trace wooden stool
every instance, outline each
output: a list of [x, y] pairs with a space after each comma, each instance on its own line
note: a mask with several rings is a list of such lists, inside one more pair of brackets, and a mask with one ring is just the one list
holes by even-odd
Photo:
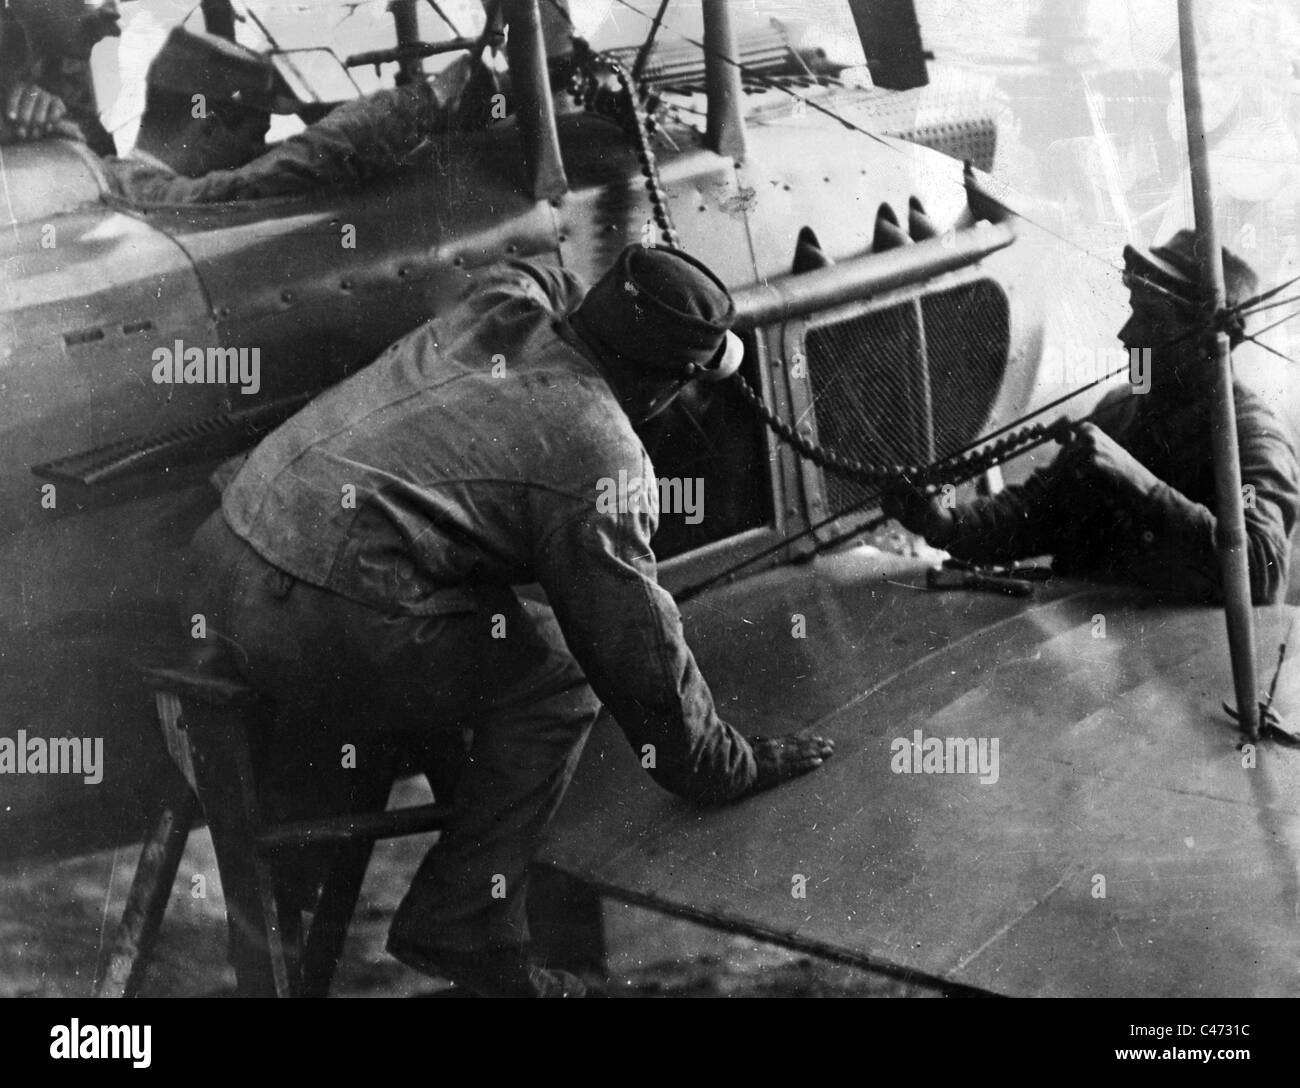
[[[143, 850], [98, 996], [132, 996], [137, 990], [169, 898], [189, 830], [200, 809], [212, 836], [230, 930], [230, 956], [241, 996], [325, 996], [332, 978], [375, 841], [382, 838], [424, 833], [445, 827], [451, 807], [435, 803], [383, 812], [398, 766], [398, 752], [392, 745], [384, 758], [391, 761], [363, 782], [358, 814], [269, 825], [260, 818], [257, 767], [273, 716], [273, 705], [245, 683], [220, 655], [209, 655], [178, 666], [153, 666], [143, 669], [144, 680], [154, 690], [158, 717], [167, 747], [190, 788], [163, 812]], [[304, 931], [301, 907], [291, 904], [277, 883], [274, 860], [283, 851], [321, 844], [332, 846], [332, 856], [310, 926]]]

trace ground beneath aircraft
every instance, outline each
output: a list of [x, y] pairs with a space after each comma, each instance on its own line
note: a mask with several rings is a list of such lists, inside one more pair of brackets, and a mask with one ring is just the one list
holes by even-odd
[[[610, 997], [857, 997], [928, 996], [934, 992], [855, 968], [834, 964], [736, 935], [717, 932], [622, 904], [608, 903], [606, 918]], [[67, 859], [10, 866], [0, 872], [0, 997], [83, 997], [92, 994], [95, 978], [107, 957], [140, 850], [133, 845]], [[226, 923], [211, 844], [205, 828], [192, 833], [141, 997], [233, 996], [234, 976], [225, 963]], [[381, 843], [376, 849], [332, 994], [353, 997], [447, 997], [457, 991], [402, 966], [383, 951], [389, 921], [429, 840], [420, 838]], [[418, 783], [401, 783], [392, 804], [415, 804], [427, 799]], [[206, 898], [195, 898], [196, 876], [206, 876]]]

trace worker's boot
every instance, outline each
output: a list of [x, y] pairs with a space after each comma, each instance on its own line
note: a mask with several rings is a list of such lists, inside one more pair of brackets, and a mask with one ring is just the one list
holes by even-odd
[[575, 998], [587, 996], [587, 987], [579, 978], [567, 972], [538, 967], [528, 963], [525, 951], [518, 947], [499, 947], [470, 952], [427, 946], [390, 934], [386, 950], [400, 962], [427, 975], [447, 979], [482, 997]]

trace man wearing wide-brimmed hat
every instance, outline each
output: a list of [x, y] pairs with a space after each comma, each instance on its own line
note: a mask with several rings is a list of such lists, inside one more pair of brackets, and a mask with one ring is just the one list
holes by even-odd
[[[1052, 464], [997, 495], [946, 508], [940, 500], [900, 484], [887, 494], [885, 511], [955, 557], [981, 563], [999, 563], [1051, 553], [1059, 573], [1135, 583], [1174, 598], [1198, 601], [1222, 600], [1216, 543], [1216, 501], [1210, 437], [1209, 394], [1214, 376], [1196, 329], [1207, 320], [1199, 290], [1195, 232], [1184, 229], [1164, 245], [1145, 252], [1126, 246], [1124, 283], [1130, 290], [1131, 316], [1118, 334], [1126, 349], [1150, 350], [1150, 392], [1119, 389], [1107, 395]], [[1300, 476], [1292, 436], [1260, 397], [1234, 381], [1251, 593], [1256, 604], [1276, 601], [1287, 591], [1291, 532], [1300, 506]], [[1224, 248], [1223, 261], [1229, 309], [1255, 295], [1258, 280], [1247, 264]], [[1228, 331], [1234, 346], [1242, 341], [1244, 328], [1237, 322]]]
[[[208, 638], [239, 648], [239, 667], [280, 706], [286, 770], [309, 738], [337, 721], [353, 744], [399, 730], [442, 752], [429, 769], [436, 793], [451, 790], [457, 816], [421, 868], [390, 929], [390, 951], [405, 963], [488, 994], [567, 996], [581, 992], [576, 979], [528, 966], [524, 900], [526, 873], [541, 834], [559, 804], [600, 703], [610, 710], [648, 771], [664, 788], [701, 803], [733, 800], [819, 766], [833, 746], [817, 737], [746, 738], [721, 719], [688, 646], [675, 604], [657, 582], [652, 539], [659, 518], [656, 503], [602, 503], [609, 479], [639, 479], [652, 491], [655, 472], [633, 426], [665, 408], [689, 383], [723, 380], [741, 364], [741, 341], [729, 330], [735, 311], [726, 288], [705, 266], [678, 250], [632, 246], [587, 294], [572, 274], [544, 261], [511, 262], [480, 273], [461, 304], [395, 343], [375, 363], [328, 391], [262, 442], [224, 491], [222, 507], [196, 535], [194, 550], [199, 582], [192, 609], [207, 616]], [[299, 776], [315, 783], [348, 774], [324, 760]], [[546, 604], [514, 590], [539, 583]], [[467, 756], [460, 737], [473, 730]]]

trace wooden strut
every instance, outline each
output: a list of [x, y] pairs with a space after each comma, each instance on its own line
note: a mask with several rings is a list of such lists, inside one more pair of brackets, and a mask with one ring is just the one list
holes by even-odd
[[[1229, 646], [1239, 721], [1248, 741], [1257, 741], [1260, 727], [1255, 664], [1255, 645], [1233, 386], [1233, 368], [1230, 342], [1226, 332], [1219, 330], [1208, 333], [1207, 354], [1213, 363], [1213, 388], [1211, 398], [1211, 432], [1217, 503], [1217, 539]], [[1222, 259], [1214, 215], [1211, 178], [1204, 122], [1192, 0], [1179, 0], [1178, 8], [1183, 91], [1202, 294], [1216, 315], [1225, 309], [1226, 296]]]
[[159, 814], [153, 832], [144, 845], [122, 918], [103, 975], [96, 988], [95, 996], [102, 998], [134, 997], [138, 989], [169, 900], [189, 832], [199, 813], [197, 799], [187, 785], [182, 784], [172, 803]]

